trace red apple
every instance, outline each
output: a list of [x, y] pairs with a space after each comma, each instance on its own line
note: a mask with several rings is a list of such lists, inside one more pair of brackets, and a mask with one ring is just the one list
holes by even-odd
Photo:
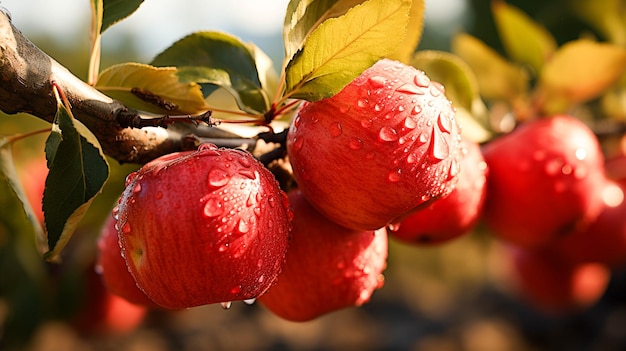
[[110, 292], [134, 304], [150, 307], [157, 307], [157, 305], [151, 300], [138, 288], [134, 278], [130, 273], [124, 259], [121, 254], [121, 249], [119, 243], [117, 227], [115, 227], [116, 221], [113, 216], [109, 216], [103, 225], [100, 236], [98, 240], [98, 254], [97, 271], [101, 274], [104, 284]]
[[123, 298], [113, 294], [108, 291], [93, 265], [84, 272], [83, 279], [84, 286], [81, 295], [82, 299], [78, 305], [79, 310], [77, 314], [73, 316], [71, 323], [79, 332], [90, 335], [102, 333], [107, 334], [115, 333], [117, 334], [129, 332], [137, 328], [144, 318], [147, 312], [147, 307], [131, 303]]
[[610, 270], [604, 265], [591, 263], [583, 264], [575, 264], [562, 260], [551, 251], [534, 250], [519, 248], [511, 248], [513, 274], [520, 293], [531, 303], [542, 311], [553, 313], [561, 313], [577, 309], [581, 309], [589, 307], [598, 301], [605, 291], [610, 277]]
[[291, 213], [286, 195], [280, 189], [272, 173], [246, 151], [230, 149], [218, 149], [214, 144], [204, 144], [196, 151], [170, 154], [150, 162], [130, 176], [118, 209], [118, 233], [123, 254], [130, 271], [141, 290], [159, 306], [172, 309], [255, 298], [262, 294], [274, 283], [284, 261], [289, 235]]
[[604, 173], [603, 156], [598, 142], [592, 131], [580, 121], [570, 116], [561, 115], [530, 121], [508, 134], [494, 140], [484, 147], [484, 156], [490, 171], [484, 215], [485, 221], [497, 236], [512, 243], [526, 247], [539, 247], [547, 245], [558, 237], [586, 225], [597, 217], [603, 207], [602, 194], [606, 180]]
[[626, 265], [626, 202], [624, 198], [626, 182], [616, 183], [611, 181], [607, 183], [602, 193], [605, 205], [600, 215], [587, 227], [582, 230], [571, 232], [554, 242], [554, 251], [569, 261], [579, 263], [593, 262], [606, 264], [614, 268], [619, 268]]
[[390, 226], [389, 235], [404, 242], [423, 245], [443, 243], [469, 232], [476, 224], [482, 214], [482, 210], [486, 194], [487, 165], [482, 155], [480, 147], [477, 143], [467, 140], [462, 141], [464, 153], [457, 184], [450, 194], [434, 202], [425, 208], [414, 212], [397, 224]]
[[348, 307], [361, 305], [369, 300], [374, 290], [383, 285], [382, 272], [386, 266], [387, 250], [387, 235], [385, 229], [374, 231], [358, 231], [344, 228], [329, 220], [315, 210], [297, 189], [288, 195], [294, 211], [292, 238], [287, 254], [286, 262], [276, 284], [264, 295], [259, 298], [259, 302], [280, 317], [293, 321], [307, 321], [333, 311]]
[[364, 72], [333, 97], [302, 105], [289, 129], [287, 144], [288, 154], [298, 186], [309, 201], [317, 210], [340, 225], [357, 230], [374, 230], [386, 226], [397, 218], [450, 192], [458, 171], [461, 154], [459, 130], [453, 109], [440, 84], [433, 82], [421, 71], [392, 60], [383, 59]]

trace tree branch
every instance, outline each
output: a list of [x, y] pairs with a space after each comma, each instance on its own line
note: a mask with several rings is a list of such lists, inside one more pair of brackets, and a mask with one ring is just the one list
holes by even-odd
[[[135, 128], [123, 128], [117, 122], [119, 117], [138, 114], [119, 102], [110, 98], [81, 80], [60, 64], [42, 51], [26, 38], [11, 22], [7, 15], [0, 11], [0, 110], [8, 114], [25, 112], [50, 122], [54, 119], [57, 107], [52, 87], [52, 81], [59, 85], [71, 103], [73, 115], [92, 131], [101, 144], [105, 153], [121, 163], [145, 163], [161, 155], [182, 150], [191, 146], [188, 137], [192, 134], [201, 138], [241, 138], [233, 134], [216, 128], [200, 127], [183, 123], [177, 123], [165, 129], [152, 127], [139, 129]], [[252, 139], [249, 145], [255, 146]]]

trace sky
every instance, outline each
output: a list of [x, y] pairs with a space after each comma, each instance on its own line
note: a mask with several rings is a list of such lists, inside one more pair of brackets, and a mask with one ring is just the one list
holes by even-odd
[[[129, 35], [133, 38], [144, 58], [148, 60], [185, 35], [201, 30], [221, 30], [239, 37], [245, 41], [253, 41], [266, 51], [271, 49], [256, 41], [260, 38], [279, 38], [288, 0], [145, 0], [136, 12], [126, 19], [116, 24], [103, 34], [103, 47], [105, 51], [108, 45], [113, 45], [122, 37]], [[58, 38], [74, 39], [77, 31], [89, 31], [89, 0], [0, 0], [0, 6], [9, 11], [16, 26], [27, 36], [43, 32]], [[467, 7], [466, 0], [426, 0], [426, 8], [425, 19], [427, 24], [442, 24], [441, 29], [454, 28], [446, 23], [458, 23]]]

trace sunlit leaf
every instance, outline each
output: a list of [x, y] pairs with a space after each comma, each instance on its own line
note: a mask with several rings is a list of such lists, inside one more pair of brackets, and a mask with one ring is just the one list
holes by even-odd
[[527, 93], [529, 88], [529, 79], [527, 73], [520, 67], [507, 61], [494, 50], [478, 39], [470, 35], [462, 33], [454, 37], [452, 43], [452, 51], [458, 55], [470, 66], [478, 80], [479, 90], [482, 97], [488, 100], [505, 100], [512, 101]]
[[108, 165], [101, 148], [95, 137], [86, 127], [72, 117], [60, 103], [51, 134], [46, 144], [46, 154], [50, 171], [46, 180], [46, 186], [44, 191], [43, 206], [47, 239], [47, 251], [44, 257], [49, 260], [54, 260], [70, 239], [77, 226], [95, 197], [101, 190], [108, 177], [109, 171]]
[[626, 71], [626, 49], [612, 44], [596, 42], [589, 40], [581, 39], [564, 44], [546, 65], [540, 77], [538, 90], [542, 93], [540, 101], [547, 113], [562, 112], [572, 104], [585, 102], [599, 96], [616, 83]]
[[116, 23], [124, 19], [129, 16], [136, 11], [143, 2], [143, 0], [103, 0], [104, 2], [102, 24], [101, 32], [103, 32], [111, 26]]
[[102, 72], [96, 85], [97, 89], [114, 98], [123, 102], [130, 107], [140, 110], [162, 114], [183, 113], [193, 114], [202, 112], [207, 110], [200, 86], [193, 82], [189, 83], [180, 82], [177, 73], [177, 69], [173, 67], [154, 67], [149, 65], [134, 63], [125, 63], [113, 66]]
[[101, 38], [103, 15], [104, 10], [103, 7], [103, 0], [91, 0], [91, 38], [90, 56], [89, 61], [87, 83], [93, 85], [96, 83], [98, 74], [100, 68], [101, 52]]
[[530, 65], [535, 72], [540, 72], [544, 64], [554, 52], [557, 46], [555, 39], [552, 36], [544, 27], [537, 23], [526, 14], [517, 8], [499, 0], [492, 2], [493, 15], [501, 39], [509, 57], [514, 61], [520, 63]]
[[571, 2], [571, 6], [575, 13], [593, 27], [612, 43], [622, 46], [626, 46], [626, 2], [623, 0], [575, 0]]
[[283, 35], [286, 58], [291, 59], [296, 52], [302, 49], [306, 38], [315, 28], [325, 20], [343, 15], [351, 8], [365, 1], [366, 0], [291, 0], [288, 4], [284, 22]]
[[[269, 109], [269, 99], [258, 73], [255, 51], [259, 49], [251, 45], [244, 43], [239, 39], [231, 35], [219, 32], [197, 32], [178, 41], [161, 53], [152, 61], [152, 65], [161, 67], [172, 66], [182, 69], [186, 67], [200, 67], [207, 68], [215, 72], [219, 71], [228, 75], [228, 79], [210, 83], [214, 87], [202, 86], [206, 97], [220, 86], [235, 95], [241, 110], [253, 113], [263, 113]], [[193, 77], [187, 72], [186, 79], [193, 79], [197, 82], [205, 82], [215, 80], [213, 76], [206, 77], [201, 75]]]
[[424, 0], [413, 0], [411, 6], [410, 19], [407, 28], [406, 35], [403, 42], [399, 46], [396, 52], [388, 57], [405, 63], [409, 63], [420, 41], [423, 29], [423, 24], [425, 7]]
[[487, 112], [479, 93], [478, 83], [473, 71], [461, 58], [448, 52], [431, 50], [419, 50], [413, 57], [410, 64], [426, 73], [432, 80], [440, 83], [444, 86], [446, 97], [451, 100], [457, 112], [457, 119], [462, 128], [464, 136], [473, 141], [482, 142], [490, 139], [491, 133], [488, 129], [489, 122]]
[[328, 19], [321, 24], [307, 37], [304, 47], [293, 58], [286, 67], [286, 96], [314, 101], [333, 95], [381, 58], [393, 53], [403, 40], [409, 18], [411, 0], [370, 0], [352, 8], [343, 16]]

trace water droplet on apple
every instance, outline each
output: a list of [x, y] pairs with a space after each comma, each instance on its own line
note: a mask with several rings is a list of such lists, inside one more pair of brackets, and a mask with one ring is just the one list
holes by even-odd
[[428, 137], [426, 133], [421, 133], [419, 136], [418, 141], [423, 144], [424, 142], [425, 144], [428, 140]]
[[230, 290], [231, 295], [232, 294], [237, 294], [241, 293], [242, 289], [240, 285], [238, 285], [234, 287]]
[[349, 144], [348, 144], [350, 149], [354, 150], [358, 150], [362, 148], [363, 146], [363, 141], [355, 137], [354, 137], [350, 139]]
[[215, 144], [209, 143], [202, 143], [198, 148], [199, 151], [216, 151], [219, 149]]
[[373, 123], [372, 122], [372, 121], [367, 119], [363, 119], [362, 121], [361, 119], [361, 125], [363, 128], [367, 128], [371, 127]]
[[401, 179], [401, 173], [402, 175], [401, 169], [398, 169], [394, 171], [388, 173], [387, 178], [388, 181], [392, 183], [399, 182]]
[[335, 122], [331, 124], [329, 128], [329, 132], [332, 137], [337, 137], [341, 135], [342, 133], [342, 128], [340, 123], [339, 122]]
[[301, 122], [301, 118], [299, 115], [295, 117], [294, 121], [294, 125], [297, 129], [300, 126]]
[[209, 197], [206, 201], [203, 212], [206, 217], [215, 217], [221, 215], [224, 211], [224, 209], [222, 203], [215, 197]]
[[418, 86], [422, 87], [426, 87], [430, 84], [430, 80], [425, 74], [421, 73], [419, 74], [417, 74], [414, 78], [414, 83]]
[[137, 183], [133, 188], [133, 192], [137, 194], [138, 193], [140, 193], [142, 189], [142, 185], [139, 183]]
[[244, 299], [243, 302], [248, 305], [251, 305], [255, 303], [256, 302], [256, 298], [253, 298], [249, 299]]
[[125, 179], [125, 186], [127, 186], [136, 178], [137, 174], [137, 172], [133, 172], [129, 174], [128, 174]]
[[218, 248], [218, 252], [223, 252], [227, 251], [229, 247], [229, 243], [223, 243], [225, 244], [221, 244]]
[[224, 302], [220, 303], [221, 307], [226, 310], [230, 309], [232, 306], [232, 302], [230, 301], [228, 302]]
[[413, 164], [417, 162], [417, 158], [416, 154], [412, 153], [407, 156], [406, 161], [409, 164]]
[[270, 206], [270, 207], [274, 208], [276, 204], [276, 201], [274, 196], [273, 195], [269, 195], [268, 198], [268, 202]]
[[384, 87], [386, 83], [386, 79], [384, 77], [378, 76], [373, 76], [369, 78], [370, 85], [374, 88], [380, 88]]
[[375, 104], [374, 109], [374, 111], [379, 112], [383, 109], [381, 105], [377, 104]]
[[248, 232], [249, 230], [249, 226], [247, 222], [243, 219], [240, 219], [237, 228], [240, 233], [244, 234]]
[[[247, 178], [252, 180], [256, 179], [257, 175], [257, 172], [252, 170], [253, 169], [241, 169], [237, 172], [241, 175], [242, 175]], [[246, 183], [244, 182], [242, 182], [241, 189], [244, 189], [246, 185]]]
[[565, 175], [570, 175], [573, 171], [573, 167], [570, 165], [566, 165], [568, 164], [564, 165], [563, 166], [561, 169], [561, 173]]
[[443, 160], [449, 156], [449, 147], [447, 142], [441, 133], [438, 128], [433, 128], [430, 143], [429, 150], [430, 148], [430, 154], [434, 159], [439, 160]]
[[579, 160], [585, 160], [585, 159], [587, 156], [587, 152], [586, 150], [582, 148], [578, 148], [575, 152], [575, 157]]
[[209, 171], [208, 176], [208, 183], [210, 187], [217, 188], [225, 186], [229, 182], [231, 178], [229, 174], [223, 169], [218, 167], [214, 167]]
[[437, 97], [441, 95], [442, 93], [442, 91], [437, 88], [434, 84], [436, 82], [433, 82], [433, 84], [430, 88], [430, 93], [433, 97]]
[[408, 94], [423, 94], [423, 91], [418, 87], [414, 85], [410, 84], [405, 84], [403, 85], [397, 89], [397, 92]]
[[388, 142], [397, 140], [398, 138], [398, 134], [396, 130], [391, 127], [387, 126], [385, 126], [380, 129], [379, 134], [379, 140]]
[[125, 222], [122, 227], [121, 230], [122, 233], [125, 234], [129, 234], [131, 231], [131, 227], [130, 223], [126, 222]]
[[449, 116], [444, 114], [440, 113], [438, 117], [438, 125], [442, 132], [450, 133], [452, 130], [452, 122]]
[[417, 126], [417, 122], [412, 118], [410, 117], [406, 117], [404, 121], [404, 127], [408, 129], [415, 129]]
[[368, 104], [366, 100], [360, 99], [357, 102], [357, 106], [361, 108], [363, 108], [367, 106]]
[[118, 220], [119, 216], [119, 212], [120, 210], [118, 205], [117, 205], [113, 208], [112, 213], [112, 217], [116, 220]]
[[297, 152], [302, 149], [303, 143], [303, 139], [301, 138], [295, 137], [293, 143], [294, 151]]

